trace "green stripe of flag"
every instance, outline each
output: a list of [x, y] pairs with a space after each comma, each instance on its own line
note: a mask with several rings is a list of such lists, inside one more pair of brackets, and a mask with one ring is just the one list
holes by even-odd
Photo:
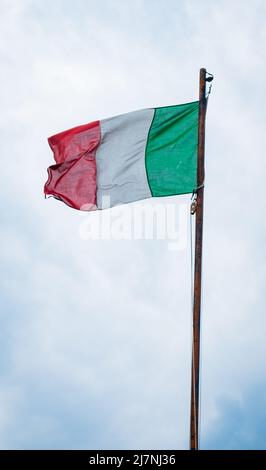
[[190, 193], [197, 187], [197, 157], [198, 135], [198, 125], [199, 101], [175, 106], [156, 108], [154, 116], [149, 132], [146, 148], [145, 160], [147, 176], [152, 196], [166, 196]]

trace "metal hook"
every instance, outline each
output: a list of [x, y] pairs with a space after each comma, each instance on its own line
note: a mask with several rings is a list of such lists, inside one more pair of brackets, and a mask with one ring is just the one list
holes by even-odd
[[192, 201], [190, 209], [190, 214], [193, 215], [195, 214], [197, 207], [197, 200], [196, 198]]
[[195, 190], [193, 190], [192, 196], [191, 198], [192, 200], [190, 208], [190, 214], [193, 215], [195, 214], [197, 207], [197, 189]]
[[206, 72], [206, 75], [209, 75], [205, 77], [205, 81], [210, 83], [206, 98], [208, 98], [211, 92], [212, 87], [212, 83], [211, 83], [214, 79], [214, 75], [208, 72]]

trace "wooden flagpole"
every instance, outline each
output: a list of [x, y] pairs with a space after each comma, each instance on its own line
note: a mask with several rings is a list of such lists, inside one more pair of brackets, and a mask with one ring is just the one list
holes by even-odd
[[196, 216], [195, 239], [195, 256], [194, 279], [193, 325], [192, 356], [191, 391], [191, 404], [190, 427], [190, 450], [198, 450], [199, 446], [199, 384], [200, 362], [200, 340], [201, 306], [201, 290], [202, 268], [202, 246], [203, 224], [204, 181], [204, 162], [205, 140], [205, 121], [207, 101], [206, 96], [206, 69], [200, 68], [199, 96], [199, 107], [198, 130], [198, 149], [197, 182]]

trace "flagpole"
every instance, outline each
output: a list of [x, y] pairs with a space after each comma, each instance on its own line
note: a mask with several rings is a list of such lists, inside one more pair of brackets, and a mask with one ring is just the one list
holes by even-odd
[[192, 355], [191, 388], [191, 404], [190, 427], [190, 450], [198, 450], [199, 446], [199, 386], [200, 364], [200, 334], [201, 312], [201, 290], [202, 268], [202, 246], [203, 224], [204, 181], [204, 161], [205, 139], [205, 121], [207, 101], [206, 96], [206, 69], [200, 68], [199, 93], [199, 107], [198, 130], [197, 180], [196, 216], [195, 239], [195, 255], [194, 278], [193, 324]]

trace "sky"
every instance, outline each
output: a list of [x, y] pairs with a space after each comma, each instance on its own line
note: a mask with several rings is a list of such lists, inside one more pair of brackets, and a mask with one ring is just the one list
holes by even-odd
[[[266, 449], [265, 232], [264, 212], [265, 174], [265, 80], [266, 6], [263, 0], [168, 0], [111, 0], [45, 0], [0, 0], [1, 117], [1, 218], [0, 437], [0, 449], [183, 449], [188, 448], [191, 351], [191, 293], [189, 224], [184, 243], [178, 250], [169, 249], [169, 240], [93, 240], [82, 236], [82, 226], [96, 224], [99, 214], [78, 212], [53, 199], [44, 199], [43, 188], [47, 175], [46, 168], [54, 162], [47, 141], [48, 136], [77, 125], [138, 109], [182, 103], [198, 99], [198, 70], [204, 66], [215, 78], [208, 106], [206, 129], [206, 162], [202, 328], [200, 445], [202, 449]], [[190, 195], [166, 199], [179, 211], [189, 212]], [[100, 213], [103, 223], [114, 213], [112, 209]], [[142, 202], [129, 204], [137, 214]], [[128, 209], [123, 205], [119, 215], [125, 215]], [[155, 202], [143, 202], [146, 208]]]

